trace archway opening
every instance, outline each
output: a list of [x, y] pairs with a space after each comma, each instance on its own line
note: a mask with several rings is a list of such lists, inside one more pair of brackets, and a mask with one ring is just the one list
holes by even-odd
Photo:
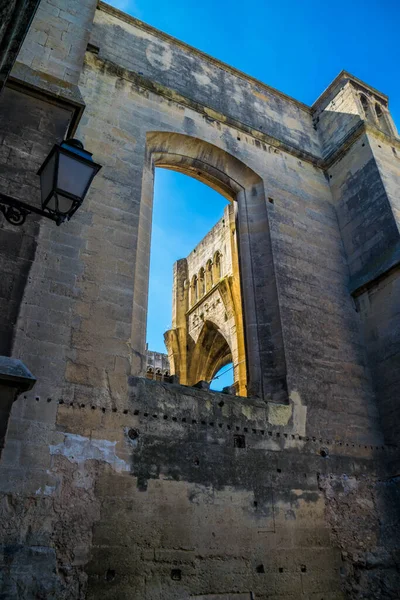
[[[202, 139], [179, 133], [164, 131], [147, 132], [145, 160], [142, 174], [139, 222], [136, 244], [137, 253], [135, 262], [131, 338], [131, 374], [144, 375], [146, 371], [146, 330], [151, 232], [155, 167], [162, 167], [184, 173], [205, 183], [232, 202], [237, 243], [236, 258], [240, 257], [242, 283], [238, 294], [233, 293], [228, 280], [222, 276], [219, 282], [222, 294], [231, 299], [244, 317], [236, 323], [240, 343], [238, 349], [238, 369], [241, 373], [239, 394], [259, 397], [272, 402], [288, 402], [285, 353], [268, 212], [263, 181], [259, 175], [241, 160], [220, 147]], [[179, 329], [167, 330], [165, 337], [171, 351], [169, 355], [172, 372], [176, 372], [175, 357], [191, 351], [191, 344], [183, 345]], [[178, 261], [176, 267], [178, 272], [183, 264]], [[225, 320], [229, 321], [230, 315], [227, 311]], [[218, 144], [224, 144], [223, 140], [218, 139]]]
[[[155, 168], [155, 176], [147, 322], [147, 358], [146, 373], [149, 366], [154, 367], [154, 354], [163, 355], [162, 359], [164, 371], [176, 376], [183, 385], [193, 385], [202, 380], [211, 381], [216, 371], [228, 361], [238, 362], [244, 358], [239, 356], [238, 349], [243, 340], [237, 341], [237, 331], [243, 331], [236, 233], [236, 217], [234, 205], [219, 193], [188, 175], [168, 169]], [[214, 322], [202, 331], [204, 322]], [[160, 380], [156, 369], [154, 379]]]

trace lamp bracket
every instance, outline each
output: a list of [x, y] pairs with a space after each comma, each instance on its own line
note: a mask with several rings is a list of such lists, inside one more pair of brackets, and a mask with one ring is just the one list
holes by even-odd
[[27, 216], [32, 213], [43, 216], [55, 222], [59, 225], [63, 222], [64, 219], [56, 217], [39, 208], [30, 205], [12, 197], [4, 194], [0, 193], [0, 210], [3, 214], [6, 220], [11, 224], [16, 226], [20, 226], [24, 224]]

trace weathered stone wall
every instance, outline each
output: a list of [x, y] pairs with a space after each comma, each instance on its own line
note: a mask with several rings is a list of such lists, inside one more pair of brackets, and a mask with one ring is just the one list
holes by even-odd
[[342, 143], [346, 137], [356, 126], [360, 124], [361, 115], [360, 114], [361, 110], [359, 106], [354, 88], [349, 81], [345, 82], [341, 79], [336, 87], [334, 84], [325, 95], [325, 96], [316, 102], [313, 117], [314, 126], [318, 132], [322, 145], [324, 158], [332, 152]]
[[78, 84], [96, 6], [96, 0], [41, 0], [38, 10], [18, 57], [18, 61], [31, 68], [69, 83]]
[[14, 63], [19, 52], [40, 0], [23, 0], [21, 3], [16, 0], [10, 0], [1, 4], [0, 9], [0, 94], [2, 90]]
[[249, 128], [266, 133], [280, 139], [282, 143], [298, 148], [301, 152], [319, 154], [319, 143], [318, 136], [312, 125], [311, 111], [308, 107], [216, 60], [211, 57], [193, 49], [173, 38], [125, 15], [100, 2], [91, 36], [91, 42], [99, 48], [99, 56], [129, 71], [139, 73], [151, 81], [192, 99], [199, 105], [207, 107], [208, 115], [212, 120], [218, 112], [225, 121], [232, 120]]
[[[2, 593], [11, 598], [103, 598], [184, 599], [215, 594], [253, 593], [257, 599], [283, 598], [287, 599], [396, 598], [399, 583], [396, 571], [397, 482], [388, 477], [382, 464], [392, 455], [389, 448], [300, 435], [292, 424], [287, 427], [269, 425], [270, 416], [264, 403], [208, 392], [133, 378], [125, 410], [115, 412], [87, 406], [58, 404], [41, 400], [35, 405], [40, 412], [57, 409], [57, 430], [46, 440], [49, 452], [40, 457], [36, 448], [26, 455], [27, 435], [21, 432], [19, 443], [14, 440], [14, 474], [1, 505], [4, 560]], [[31, 461], [27, 478], [28, 455]]]
[[[5, 88], [0, 99], [0, 183], [2, 192], [26, 202], [40, 204], [39, 178], [35, 174], [54, 143], [62, 140], [73, 113], [66, 107], [57, 106], [43, 99], [28, 96], [20, 89]], [[0, 313], [0, 355], [11, 355], [15, 328], [25, 287], [37, 249], [37, 239], [39, 228], [39, 217], [32, 216], [22, 227], [16, 227], [9, 224], [3, 218], [0, 227], [1, 260]], [[56, 313], [47, 312], [37, 296], [32, 305], [26, 308], [26, 318], [23, 328], [29, 338], [32, 334], [36, 340], [37, 321], [48, 320]], [[37, 354], [43, 355], [37, 345], [35, 350], [26, 357], [32, 369], [43, 371], [43, 363], [37, 364]], [[48, 271], [48, 285], [54, 285], [55, 274]], [[46, 257], [46, 248], [42, 243], [39, 249], [39, 256]], [[58, 310], [57, 297], [53, 297], [54, 301], [53, 306], [47, 309]], [[49, 243], [47, 251], [54, 250], [54, 244]]]
[[[371, 132], [360, 136], [345, 155], [329, 169], [333, 196], [337, 204], [337, 212], [350, 273], [350, 290], [356, 295], [356, 305], [363, 325], [365, 346], [368, 356], [386, 441], [395, 443], [398, 436], [397, 401], [398, 373], [400, 364], [399, 345], [400, 318], [396, 299], [398, 287], [398, 271], [396, 266], [400, 256], [400, 240], [398, 224], [398, 202], [394, 195], [394, 189], [397, 182], [397, 158], [390, 140]], [[383, 163], [383, 156], [387, 157], [387, 165]], [[375, 153], [380, 156], [379, 163], [375, 158]]]
[[[329, 105], [316, 130], [311, 119], [317, 107], [309, 108], [102, 4], [95, 13], [92, 37], [88, 38], [94, 1], [77, 8], [60, 0], [58, 8], [77, 18], [76, 28], [62, 13], [43, 18], [55, 4], [44, 2], [10, 86], [19, 76], [32, 103], [26, 105], [23, 134], [1, 129], [4, 183], [15, 196], [36, 168], [34, 152], [17, 148], [55, 143], [40, 130], [44, 116], [43, 95], [59, 106], [47, 111], [53, 138], [68, 130], [72, 111], [61, 109], [77, 82], [87, 105], [77, 133], [103, 167], [78, 214], [61, 228], [31, 219], [19, 256], [30, 263], [13, 329], [13, 356], [23, 359], [39, 380], [34, 390], [15, 402], [0, 466], [2, 570], [1, 593], [7, 598], [31, 599], [140, 598], [151, 600], [216, 597], [287, 599], [396, 598], [400, 585], [396, 575], [398, 512], [396, 449], [385, 447], [377, 407], [381, 403], [384, 417], [392, 418], [378, 392], [381, 373], [375, 379], [370, 357], [389, 347], [390, 331], [397, 331], [396, 278], [378, 284], [372, 279], [377, 303], [365, 314], [357, 311], [348, 285], [370, 258], [382, 260], [383, 240], [395, 244], [397, 156], [399, 141], [360, 122], [353, 132], [344, 118], [335, 138], [340, 147], [327, 147], [333, 117]], [[154, 165], [175, 168], [204, 181], [236, 203], [248, 366], [255, 398], [240, 398], [127, 377], [145, 372], [145, 333]], [[79, 40], [77, 57], [62, 43], [59, 59], [42, 49], [47, 43], [38, 31], [67, 40], [72, 29]], [[17, 242], [9, 252], [4, 273], [18, 269]], [[346, 213], [356, 212], [351, 235], [345, 237]], [[5, 110], [11, 111], [16, 92], [9, 87]], [[20, 161], [9, 161], [13, 147], [21, 152]], [[33, 237], [37, 246], [34, 261], [28, 259]], [[395, 375], [387, 390], [396, 398]], [[386, 175], [384, 163], [391, 151], [393, 158]], [[366, 190], [360, 172], [373, 181]], [[59, 118], [65, 117], [65, 129], [58, 129]], [[392, 374], [389, 351], [386, 366]], [[90, 44], [79, 73], [88, 39]]]
[[394, 269], [388, 275], [377, 280], [357, 295], [356, 301], [364, 326], [364, 331], [369, 357], [385, 438], [388, 443], [397, 444], [400, 424], [398, 392], [400, 377], [400, 346], [399, 342], [400, 320], [400, 308], [399, 304], [400, 278], [399, 269]]

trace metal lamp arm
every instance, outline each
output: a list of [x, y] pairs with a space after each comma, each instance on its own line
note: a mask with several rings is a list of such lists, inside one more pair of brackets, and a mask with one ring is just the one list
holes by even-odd
[[12, 197], [4, 194], [0, 192], [0, 210], [3, 214], [6, 220], [13, 225], [19, 226], [24, 224], [27, 215], [33, 213], [43, 216], [59, 224], [63, 221], [43, 210], [30, 205]]

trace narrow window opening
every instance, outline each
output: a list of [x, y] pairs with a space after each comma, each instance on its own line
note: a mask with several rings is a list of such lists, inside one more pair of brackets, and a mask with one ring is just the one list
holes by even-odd
[[201, 268], [199, 272], [199, 297], [201, 298], [205, 293], [205, 273], [204, 268]]
[[375, 103], [375, 110], [379, 125], [379, 128], [386, 133], [390, 135], [391, 131], [389, 126], [387, 116], [381, 106], [377, 103]]
[[[246, 396], [246, 372], [238, 245], [236, 233], [236, 200], [229, 202], [212, 189], [186, 175], [156, 167], [148, 304], [147, 337], [147, 359], [146, 378], [168, 382], [172, 374], [180, 384], [192, 386], [201, 381], [218, 382], [212, 389]], [[225, 375], [219, 371], [228, 371]]]
[[206, 292], [210, 291], [213, 286], [213, 280], [212, 265], [212, 261], [209, 259], [207, 262], [206, 267], [206, 271], [205, 275], [206, 279]]
[[360, 94], [359, 96], [363, 111], [364, 115], [364, 118], [369, 121], [375, 121], [374, 117], [373, 116], [370, 103], [368, 99], [364, 94]]

